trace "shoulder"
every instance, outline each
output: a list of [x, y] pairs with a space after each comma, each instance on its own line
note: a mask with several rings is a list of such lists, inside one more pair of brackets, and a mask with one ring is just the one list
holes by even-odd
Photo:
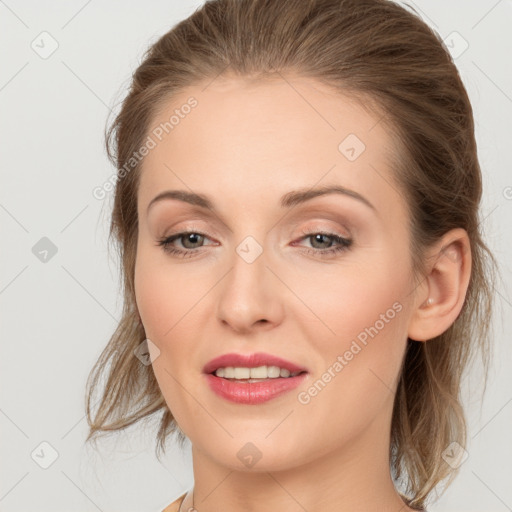
[[178, 512], [180, 506], [187, 493], [186, 492], [166, 507], [162, 512]]

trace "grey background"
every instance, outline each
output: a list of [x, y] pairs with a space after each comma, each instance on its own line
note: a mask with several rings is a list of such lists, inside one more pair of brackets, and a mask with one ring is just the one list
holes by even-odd
[[[131, 430], [100, 444], [101, 454], [85, 446], [84, 388], [87, 374], [115, 328], [121, 309], [116, 261], [108, 258], [106, 241], [110, 200], [96, 200], [91, 193], [114, 173], [103, 148], [103, 130], [111, 108], [121, 99], [144, 50], [178, 21], [191, 14], [201, 1], [105, 2], [94, 1], [45, 2], [0, 1], [0, 33], [3, 40], [0, 68], [1, 158], [0, 219], [1, 223], [0, 282], [1, 331], [0, 416], [0, 511], [15, 512], [36, 509], [40, 511], [158, 511], [193, 485], [189, 443], [183, 454], [174, 446], [161, 465], [154, 455], [154, 432], [149, 425]], [[512, 245], [508, 221], [512, 216], [512, 185], [510, 144], [512, 108], [511, 33], [512, 1], [415, 1], [409, 3], [449, 42], [473, 104], [485, 190], [484, 209], [487, 241], [500, 261], [505, 284], [499, 286], [495, 328], [496, 354], [483, 407], [478, 407], [479, 377], [477, 370], [466, 381], [465, 395], [470, 423], [469, 458], [462, 464], [460, 475], [436, 505], [430, 507], [430, 512], [501, 512], [512, 510], [512, 435], [512, 350], [510, 340], [512, 302], [510, 293]], [[46, 470], [40, 466], [51, 462], [52, 449], [59, 455]], [[59, 46], [49, 57], [52, 44]]]

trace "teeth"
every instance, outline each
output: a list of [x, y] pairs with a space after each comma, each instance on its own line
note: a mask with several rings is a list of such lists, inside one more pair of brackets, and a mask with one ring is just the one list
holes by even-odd
[[238, 367], [228, 367], [220, 368], [215, 371], [215, 376], [224, 378], [241, 380], [244, 379], [263, 379], [284, 377], [284, 378], [297, 375], [302, 372], [289, 373], [291, 372], [289, 370], [275, 366], [261, 366], [256, 368]]

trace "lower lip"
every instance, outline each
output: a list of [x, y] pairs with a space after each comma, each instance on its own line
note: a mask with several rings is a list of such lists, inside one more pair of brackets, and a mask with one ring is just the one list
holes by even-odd
[[268, 379], [267, 381], [241, 383], [225, 379], [212, 374], [206, 374], [207, 381], [211, 389], [219, 396], [233, 402], [243, 404], [258, 404], [266, 402], [296, 388], [305, 378], [308, 373], [303, 373], [293, 377]]

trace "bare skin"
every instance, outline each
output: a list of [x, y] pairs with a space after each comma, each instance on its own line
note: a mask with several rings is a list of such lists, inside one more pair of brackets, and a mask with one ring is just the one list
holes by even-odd
[[[387, 157], [394, 149], [389, 133], [377, 117], [316, 81], [295, 77], [286, 81], [252, 82], [238, 78], [220, 79], [186, 89], [161, 109], [150, 126], [158, 126], [193, 95], [199, 104], [145, 156], [138, 195], [139, 228], [135, 280], [137, 305], [147, 336], [161, 351], [152, 366], [168, 407], [192, 444], [194, 476], [194, 508], [201, 512], [275, 511], [300, 512], [410, 511], [394, 487], [389, 470], [389, 438], [394, 395], [408, 337], [419, 342], [440, 335], [455, 321], [463, 304], [469, 280], [471, 262], [467, 233], [461, 229], [451, 231], [428, 253], [429, 273], [419, 286], [413, 283], [406, 208], [403, 196], [393, 184]], [[299, 388], [259, 405], [235, 404], [217, 396], [206, 384], [202, 369], [210, 359], [228, 352], [268, 352], [308, 368], [309, 374]], [[373, 205], [345, 194], [329, 193], [285, 209], [279, 204], [282, 196], [292, 191], [334, 184], [356, 192]], [[171, 189], [204, 194], [212, 201], [216, 212], [175, 199], [164, 199], [147, 208], [154, 196]], [[349, 134], [355, 134], [366, 147], [352, 162], [339, 146]], [[250, 235], [263, 251], [249, 264], [235, 249]], [[204, 236], [193, 239], [183, 236], [170, 244], [188, 257], [169, 254], [157, 241], [187, 230]], [[251, 443], [262, 457], [250, 468], [237, 455]], [[373, 326], [377, 332], [350, 358], [352, 342]], [[339, 245], [332, 238], [313, 236], [321, 231], [352, 240], [351, 245], [335, 253], [331, 250]], [[326, 384], [315, 394], [308, 392], [320, 378]], [[332, 369], [339, 355], [345, 358], [341, 372]], [[180, 509], [192, 507], [191, 492]], [[331, 368], [331, 380], [322, 377]], [[424, 304], [430, 296], [434, 304]]]

